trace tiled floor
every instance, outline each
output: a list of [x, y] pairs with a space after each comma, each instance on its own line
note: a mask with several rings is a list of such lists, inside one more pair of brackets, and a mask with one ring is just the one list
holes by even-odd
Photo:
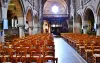
[[87, 63], [74, 49], [69, 45], [68, 45], [66, 41], [65, 41], [61, 38], [54, 38], [55, 48], [55, 57], [58, 57], [58, 63]]

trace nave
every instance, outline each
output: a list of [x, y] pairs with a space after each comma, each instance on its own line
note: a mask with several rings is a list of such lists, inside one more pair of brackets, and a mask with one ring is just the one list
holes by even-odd
[[74, 50], [63, 38], [59, 37], [60, 38], [55, 37], [54, 39], [55, 47], [55, 57], [58, 57], [58, 63], [88, 63]]
[[[5, 62], [16, 63], [20, 62], [23, 63], [34, 63], [32, 62], [41, 63], [46, 63], [44, 62], [49, 63], [47, 62], [52, 63], [91, 63], [92, 60], [92, 63], [100, 63], [100, 56], [97, 55], [100, 55], [100, 43], [96, 42], [98, 41], [100, 37], [95, 36], [91, 36], [82, 34], [64, 34], [64, 35], [62, 34], [63, 37], [55, 37], [51, 34], [34, 34], [36, 35], [32, 35], [25, 37], [13, 39], [12, 42], [10, 42], [0, 43], [0, 62], [2, 62], [7, 63]], [[80, 37], [84, 37], [85, 38], [80, 38]], [[86, 41], [87, 36], [88, 38]]]
[[[7, 62], [11, 63], [15, 62], [14, 63], [22, 62], [23, 63], [32, 63], [30, 62], [34, 63], [34, 62], [38, 63], [42, 63], [42, 62], [44, 63], [45, 61], [51, 63], [56, 63], [54, 62], [59, 63], [88, 63], [71, 47], [63, 38], [59, 37], [53, 37], [53, 35], [51, 34], [38, 34], [29, 36], [26, 37], [13, 39], [12, 42], [10, 42], [0, 43], [0, 62], [9, 63]], [[53, 60], [53, 62], [51, 61], [46, 61], [49, 60]]]

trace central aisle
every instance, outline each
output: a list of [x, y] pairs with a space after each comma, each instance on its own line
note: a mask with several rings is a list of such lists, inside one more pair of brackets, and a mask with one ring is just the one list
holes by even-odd
[[74, 49], [64, 40], [61, 38], [54, 38], [55, 48], [55, 57], [58, 57], [58, 63], [87, 63]]

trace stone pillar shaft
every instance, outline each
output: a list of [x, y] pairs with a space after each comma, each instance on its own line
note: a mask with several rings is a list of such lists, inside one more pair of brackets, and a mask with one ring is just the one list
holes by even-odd
[[25, 36], [24, 31], [24, 25], [18, 25], [19, 29], [19, 37], [24, 37]]
[[98, 28], [96, 27], [97, 33], [96, 31], [96, 35], [100, 36], [100, 16], [97, 16], [96, 19], [96, 26], [98, 24]]

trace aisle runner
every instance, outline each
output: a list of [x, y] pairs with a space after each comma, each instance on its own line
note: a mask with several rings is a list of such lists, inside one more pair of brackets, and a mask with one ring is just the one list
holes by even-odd
[[55, 46], [55, 57], [58, 57], [58, 63], [88, 63], [74, 50], [70, 45], [66, 44], [68, 43], [66, 42], [61, 38], [54, 38]]

